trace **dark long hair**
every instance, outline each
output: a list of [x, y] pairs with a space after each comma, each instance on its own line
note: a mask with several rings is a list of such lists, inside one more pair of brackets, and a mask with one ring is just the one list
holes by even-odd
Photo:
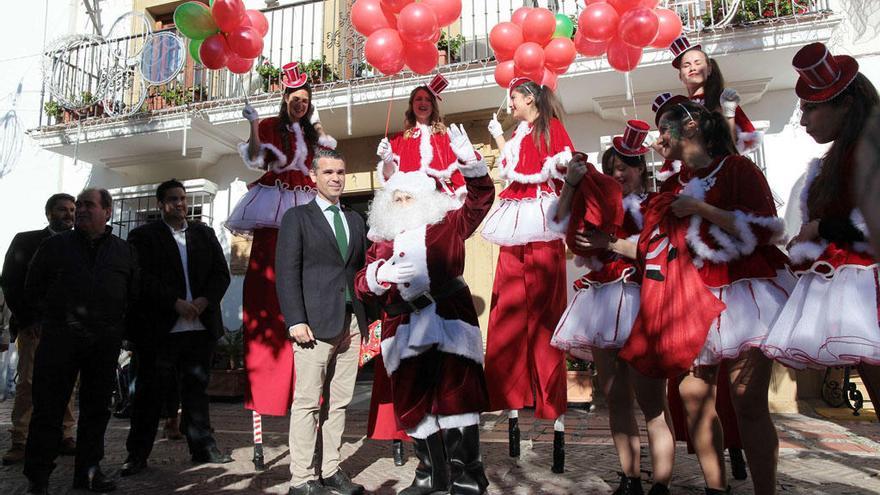
[[704, 105], [710, 110], [716, 112], [720, 111], [720, 97], [725, 87], [725, 82], [720, 68], [716, 60], [707, 56], [708, 62], [711, 69], [710, 73], [704, 84]]
[[852, 153], [865, 124], [873, 109], [880, 105], [880, 98], [875, 87], [862, 73], [858, 73], [855, 78], [846, 89], [830, 101], [816, 104], [837, 107], [844, 105], [846, 100], [850, 98], [848, 111], [843, 124], [827, 153], [823, 156], [821, 170], [812, 183], [808, 192], [807, 201], [808, 211], [810, 219], [821, 218], [832, 210], [840, 210], [841, 201], [852, 203], [850, 191], [844, 189], [851, 182], [853, 170], [848, 168], [854, 159]]
[[648, 173], [646, 160], [644, 155], [634, 156], [627, 156], [620, 153], [612, 146], [605, 150], [601, 158], [602, 172], [609, 176], [613, 175], [614, 169], [614, 158], [618, 159], [627, 166], [640, 169], [640, 174], [641, 184], [643, 192], [648, 191]]
[[432, 111], [429, 120], [429, 127], [431, 127], [433, 133], [445, 133], [445, 126], [443, 122], [443, 117], [439, 109], [439, 105], [436, 96], [429, 90], [427, 86], [422, 85], [415, 88], [411, 91], [408, 102], [408, 106], [405, 115], [404, 129], [407, 136], [412, 128], [416, 127], [417, 123], [417, 119], [413, 110], [413, 103], [416, 96], [419, 91], [423, 91], [429, 96], [432, 106]]
[[725, 156], [737, 153], [727, 121], [721, 113], [708, 110], [705, 106], [693, 101], [689, 101], [673, 105], [662, 115], [669, 120], [679, 122], [683, 127], [691, 117], [698, 124], [698, 131], [709, 155], [714, 158]]
[[529, 81], [514, 88], [513, 91], [519, 93], [524, 96], [533, 96], [538, 113], [538, 117], [534, 123], [534, 130], [532, 134], [535, 146], [540, 149], [543, 146], [545, 150], [549, 150], [550, 135], [550, 121], [555, 118], [561, 121], [564, 113], [561, 105], [555, 94], [550, 88], [539, 85], [532, 81]]
[[291, 118], [287, 111], [287, 96], [294, 92], [303, 89], [307, 91], [310, 103], [307, 112], [299, 119], [299, 123], [302, 129], [307, 146], [313, 148], [317, 145], [319, 134], [312, 124], [310, 120], [314, 110], [314, 106], [311, 102], [312, 98], [312, 89], [309, 83], [299, 88], [292, 88], [286, 87], [283, 93], [278, 117], [279, 119], [279, 133], [281, 137], [282, 145], [282, 152], [290, 158], [291, 154], [290, 134], [287, 130], [287, 126], [292, 123]]

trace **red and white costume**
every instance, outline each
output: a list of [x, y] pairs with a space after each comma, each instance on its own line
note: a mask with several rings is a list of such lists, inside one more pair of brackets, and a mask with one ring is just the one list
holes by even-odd
[[[440, 299], [419, 311], [392, 316], [382, 313], [382, 354], [385, 368], [390, 376], [393, 402], [399, 425], [418, 438], [425, 438], [432, 431], [417, 434], [424, 421], [438, 417], [441, 429], [478, 423], [479, 413], [487, 407], [487, 393], [483, 370], [483, 344], [477, 316], [470, 291], [463, 288], [452, 294]], [[440, 221], [398, 233], [390, 239], [369, 234], [374, 243], [367, 252], [367, 266], [356, 275], [355, 290], [361, 300], [376, 299], [384, 306], [411, 301], [428, 292], [437, 293], [452, 280], [463, 275], [465, 260], [465, 241], [477, 228], [491, 207], [494, 197], [494, 186], [483, 161], [479, 160], [461, 168], [466, 179], [467, 194], [462, 207], [450, 209]], [[416, 277], [404, 284], [380, 283], [377, 279], [378, 268], [387, 262], [393, 264], [399, 261], [415, 264]], [[431, 179], [418, 173], [421, 178], [405, 177], [410, 174], [394, 174], [389, 180], [389, 189], [396, 182]], [[453, 423], [444, 422], [444, 417], [454, 417]]]
[[[448, 134], [444, 132], [434, 132], [432, 126], [417, 124], [413, 128], [394, 135], [389, 138], [393, 155], [394, 172], [409, 172], [420, 171], [434, 178], [437, 182], [438, 189], [450, 195], [462, 199], [466, 192], [464, 179], [458, 169], [458, 160], [450, 145], [450, 140]], [[383, 174], [384, 163], [380, 160], [378, 167], [378, 174], [381, 185], [390, 178]]]
[[508, 185], [499, 195], [500, 201], [486, 220], [481, 233], [485, 239], [501, 246], [494, 281], [487, 336], [486, 369], [491, 409], [519, 409], [534, 404], [536, 418], [555, 419], [566, 411], [567, 400], [565, 354], [549, 344], [566, 302], [566, 282], [564, 230], [552, 224], [554, 213], [550, 207], [555, 204], [574, 147], [562, 123], [554, 118], [549, 123], [549, 147], [540, 138], [541, 146], [536, 146], [530, 123], [521, 122], [501, 153], [500, 176]]

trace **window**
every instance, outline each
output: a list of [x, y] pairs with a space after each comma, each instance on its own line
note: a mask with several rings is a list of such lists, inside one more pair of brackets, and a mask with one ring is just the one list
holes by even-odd
[[[155, 194], [159, 184], [150, 184], [113, 189], [109, 191], [114, 198], [111, 224], [114, 234], [125, 239], [130, 231], [138, 226], [161, 219]], [[188, 205], [187, 219], [191, 221], [199, 221], [208, 225], [212, 225], [213, 219], [212, 213], [213, 199], [216, 194], [217, 185], [204, 179], [194, 179], [183, 181], [187, 193]]]

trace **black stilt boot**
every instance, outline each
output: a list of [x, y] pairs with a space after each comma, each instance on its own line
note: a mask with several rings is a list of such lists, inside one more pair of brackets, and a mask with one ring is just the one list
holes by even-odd
[[715, 489], [709, 488], [705, 488], [705, 494], [708, 495], [728, 495], [732, 494], [732, 490], [730, 486], [729, 486], [724, 490]]
[[670, 495], [670, 490], [666, 485], [659, 483], [654, 483], [648, 493], [648, 495]]
[[621, 473], [620, 478], [620, 482], [618, 488], [613, 493], [613, 495], [642, 495], [643, 491], [640, 477], [628, 477]]
[[471, 425], [464, 427], [459, 427], [442, 430], [443, 438], [448, 458], [450, 473], [450, 483], [449, 494], [456, 495], [480, 495], [486, 493], [489, 483], [481, 460], [479, 438], [479, 425]]
[[508, 421], [509, 457], [520, 457], [520, 430], [518, 426], [518, 418], [509, 418]]
[[424, 495], [446, 493], [449, 485], [449, 479], [447, 461], [442, 437], [440, 432], [436, 432], [425, 439], [414, 439], [414, 451], [419, 461], [412, 484], [397, 495]]
[[730, 447], [728, 450], [733, 478], [736, 480], [746, 480], [748, 477], [748, 473], [742, 451], [740, 448]]
[[406, 458], [405, 460], [403, 441], [401, 440], [393, 440], [392, 447], [393, 460], [395, 466], [401, 466], [405, 465]]
[[564, 473], [565, 461], [565, 435], [564, 431], [554, 431], [553, 452], [553, 461], [551, 469], [552, 473]]

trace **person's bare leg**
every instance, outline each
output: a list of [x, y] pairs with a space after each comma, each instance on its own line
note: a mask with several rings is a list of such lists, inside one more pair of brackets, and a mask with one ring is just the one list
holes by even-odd
[[868, 392], [870, 398], [874, 406], [875, 413], [880, 421], [880, 392], [880, 366], [863, 363], [858, 366], [859, 374]]
[[635, 391], [635, 396], [645, 417], [649, 446], [652, 462], [654, 483], [669, 486], [673, 471], [675, 451], [675, 443], [671, 419], [666, 398], [666, 380], [646, 377], [631, 368], [630, 372]]
[[600, 387], [606, 398], [609, 411], [609, 425], [612, 437], [620, 462], [622, 471], [626, 477], [640, 477], [640, 443], [638, 427], [633, 406], [633, 393], [628, 370], [628, 365], [617, 359], [617, 351], [598, 349], [593, 350], [593, 360], [596, 367]]
[[708, 488], [723, 490], [727, 488], [727, 481], [723, 456], [723, 433], [720, 422], [715, 409], [715, 384], [717, 367], [713, 369], [706, 367], [701, 367], [699, 377], [692, 374], [686, 375], [679, 385], [679, 390], [687, 417], [687, 424], [691, 440], [705, 479]]

